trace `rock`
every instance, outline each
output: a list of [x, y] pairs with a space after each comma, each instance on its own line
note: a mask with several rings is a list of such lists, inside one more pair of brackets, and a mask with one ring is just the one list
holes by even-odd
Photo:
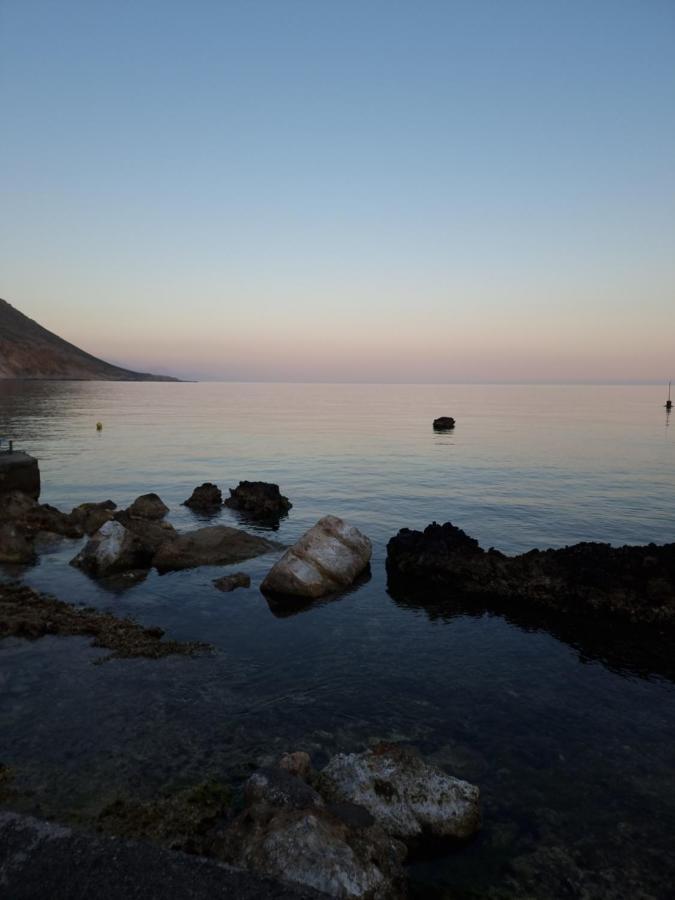
[[5, 523], [0, 525], [0, 563], [9, 564], [26, 564], [32, 562], [35, 557], [35, 553], [33, 545], [31, 541], [11, 523]]
[[452, 430], [455, 426], [455, 419], [451, 417], [443, 416], [442, 417], [436, 418], [433, 422], [433, 430]]
[[169, 511], [169, 507], [165, 505], [159, 496], [155, 493], [150, 493], [139, 496], [126, 510], [128, 517], [138, 519], [159, 520], [164, 518]]
[[49, 532], [71, 538], [78, 538], [83, 536], [83, 529], [71, 516], [47, 504], [40, 504], [28, 495], [21, 492], [15, 491], [0, 496], [0, 521], [10, 522], [20, 531], [30, 538], [41, 532]]
[[235, 489], [230, 489], [230, 497], [225, 501], [225, 505], [231, 508], [243, 511], [253, 516], [263, 519], [277, 519], [286, 513], [292, 506], [289, 500], [281, 494], [278, 485], [259, 481], [241, 481]]
[[118, 573], [149, 567], [152, 555], [147, 546], [132, 532], [116, 521], [110, 521], [105, 523], [71, 562], [72, 565], [81, 569], [94, 577], [104, 577]]
[[407, 585], [429, 588], [434, 586], [446, 592], [448, 599], [481, 595], [496, 603], [532, 604], [565, 612], [596, 616], [610, 615], [632, 622], [675, 625], [675, 544], [613, 547], [607, 544], [585, 542], [555, 550], [533, 550], [517, 556], [509, 557], [493, 549], [486, 551], [472, 538], [449, 522], [442, 525], [434, 523], [421, 532], [404, 529], [388, 542], [386, 567], [392, 589]]
[[272, 568], [262, 583], [261, 590], [269, 592], [311, 598], [316, 598], [348, 587], [367, 568], [372, 552], [371, 543], [367, 537], [338, 517], [327, 515], [301, 537]]
[[223, 576], [213, 581], [214, 586], [224, 592], [230, 592], [240, 587], [246, 588], [250, 587], [251, 581], [250, 576], [244, 573], [233, 573], [235, 574]]
[[198, 511], [210, 512], [218, 509], [223, 506], [222, 493], [216, 484], [209, 483], [205, 483], [194, 489], [192, 494], [189, 499], [182, 504]]
[[153, 563], [160, 572], [184, 569], [204, 565], [224, 565], [236, 563], [262, 554], [278, 548], [279, 545], [260, 537], [249, 534], [241, 530], [225, 526], [210, 526], [180, 535], [175, 539], [164, 544], [155, 555]]
[[16, 491], [18, 491], [36, 500], [40, 497], [40, 474], [38, 460], [26, 453], [1, 451], [0, 456], [0, 495]]
[[311, 760], [308, 753], [301, 751], [295, 751], [297, 752], [287, 753], [282, 756], [279, 762], [279, 768], [283, 769], [295, 776], [305, 779], [310, 775], [311, 769]]
[[339, 754], [332, 758], [321, 774], [321, 790], [339, 800], [365, 807], [388, 834], [403, 840], [409, 840], [425, 834], [439, 837], [466, 838], [475, 833], [480, 825], [479, 790], [476, 786], [448, 775], [441, 770], [429, 765], [411, 751], [396, 745], [382, 744], [361, 754]]
[[324, 802], [320, 795], [303, 780], [285, 769], [273, 767], [265, 767], [254, 773], [247, 782], [245, 788], [245, 797], [248, 805], [259, 804], [265, 804], [270, 807], [292, 809], [307, 809], [311, 807], [324, 807]]
[[84, 503], [73, 509], [70, 515], [71, 520], [81, 528], [86, 535], [92, 535], [101, 528], [104, 523], [113, 519], [116, 505], [113, 501], [108, 500], [98, 503]]
[[124, 510], [115, 514], [115, 519], [119, 522], [128, 530], [135, 534], [147, 551], [151, 558], [165, 543], [175, 540], [178, 536], [178, 532], [170, 523], [146, 518], [135, 518], [129, 515], [128, 511]]

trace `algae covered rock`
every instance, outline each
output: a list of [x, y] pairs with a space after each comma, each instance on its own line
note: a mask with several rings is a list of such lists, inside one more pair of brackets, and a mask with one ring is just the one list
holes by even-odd
[[213, 583], [215, 587], [224, 592], [231, 592], [240, 587], [245, 588], [250, 587], [251, 581], [250, 576], [244, 573], [238, 572], [215, 579]]
[[387, 833], [400, 839], [407, 840], [426, 834], [438, 837], [467, 838], [477, 831], [480, 825], [479, 788], [447, 774], [440, 769], [429, 765], [412, 751], [397, 745], [381, 744], [360, 754], [339, 754], [332, 758], [321, 774], [322, 790], [336, 799], [364, 806]]
[[272, 568], [262, 583], [261, 589], [268, 592], [310, 598], [316, 598], [347, 588], [366, 569], [372, 554], [371, 541], [357, 529], [336, 516], [326, 516], [302, 536], [298, 542], [292, 546]]

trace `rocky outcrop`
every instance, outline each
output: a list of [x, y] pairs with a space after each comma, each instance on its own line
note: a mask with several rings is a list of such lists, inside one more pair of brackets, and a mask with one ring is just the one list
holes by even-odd
[[278, 548], [279, 545], [260, 537], [249, 534], [241, 530], [225, 526], [211, 526], [183, 534], [161, 546], [152, 561], [160, 572], [185, 569], [203, 565], [225, 565], [241, 562]]
[[73, 509], [70, 515], [71, 520], [82, 529], [85, 534], [90, 536], [100, 529], [104, 523], [114, 518], [114, 513], [116, 509], [116, 504], [110, 500], [101, 502], [97, 503], [93, 502], [81, 504], [77, 507]]
[[231, 592], [238, 588], [250, 588], [251, 580], [249, 575], [240, 572], [218, 578], [213, 581], [215, 587], [224, 592]]
[[207, 512], [214, 512], [221, 508], [223, 504], [222, 492], [214, 483], [205, 483], [194, 489], [190, 497], [182, 504], [196, 511]]
[[30, 563], [34, 560], [35, 554], [33, 544], [13, 523], [4, 523], [0, 525], [0, 563], [21, 565]]
[[485, 550], [472, 538], [449, 522], [442, 525], [433, 523], [422, 532], [404, 529], [389, 541], [387, 548], [387, 572], [392, 590], [408, 585], [443, 590], [447, 597], [487, 596], [494, 602], [524, 603], [587, 616], [610, 616], [636, 623], [675, 625], [675, 544], [613, 547], [608, 544], [584, 542], [560, 549], [535, 550], [516, 556], [508, 556], [494, 549]]
[[0, 496], [0, 521], [10, 522], [21, 532], [31, 539], [40, 532], [48, 532], [71, 538], [83, 537], [83, 530], [80, 524], [69, 514], [64, 513], [56, 508], [47, 504], [39, 504], [27, 494], [17, 491]]
[[83, 549], [71, 560], [71, 565], [81, 569], [94, 577], [103, 577], [149, 567], [152, 559], [152, 551], [142, 539], [117, 521], [109, 521], [104, 524], [87, 543]]
[[0, 495], [15, 491], [21, 492], [35, 500], [39, 499], [40, 491], [40, 474], [38, 460], [26, 453], [20, 452], [9, 452], [1, 451], [0, 456]]
[[302, 536], [299, 541], [290, 548], [274, 566], [263, 581], [261, 589], [267, 592], [307, 598], [316, 598], [345, 589], [367, 568], [373, 550], [370, 540], [354, 527], [335, 516], [326, 516]]
[[397, 745], [382, 744], [359, 754], [339, 754], [332, 758], [321, 774], [322, 791], [339, 800], [356, 804], [365, 808], [389, 835], [407, 841], [422, 835], [463, 839], [470, 837], [480, 826], [479, 789], [474, 785], [448, 775], [440, 769], [428, 765], [412, 751]]
[[138, 497], [125, 511], [129, 518], [135, 519], [160, 520], [164, 518], [169, 511], [169, 508], [156, 493], [148, 493]]
[[277, 520], [287, 513], [292, 506], [288, 498], [282, 495], [277, 484], [255, 481], [241, 481], [237, 487], [230, 490], [230, 496], [225, 502], [226, 506], [246, 513], [250, 516], [265, 520]]
[[445, 416], [437, 418], [433, 421], [433, 429], [441, 431], [450, 430], [455, 427], [455, 419], [451, 417]]

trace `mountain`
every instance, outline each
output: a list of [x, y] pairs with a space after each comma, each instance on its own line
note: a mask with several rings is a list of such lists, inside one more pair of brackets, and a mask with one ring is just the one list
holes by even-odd
[[179, 381], [173, 377], [134, 372], [108, 363], [89, 354], [52, 333], [17, 310], [5, 301], [0, 299], [0, 379], [89, 380], [122, 381]]

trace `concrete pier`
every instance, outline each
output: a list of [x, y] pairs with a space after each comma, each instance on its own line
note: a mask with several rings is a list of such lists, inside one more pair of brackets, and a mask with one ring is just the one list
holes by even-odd
[[40, 473], [37, 459], [24, 452], [17, 452], [1, 451], [0, 456], [0, 495], [14, 491], [20, 491], [37, 500], [40, 494]]

